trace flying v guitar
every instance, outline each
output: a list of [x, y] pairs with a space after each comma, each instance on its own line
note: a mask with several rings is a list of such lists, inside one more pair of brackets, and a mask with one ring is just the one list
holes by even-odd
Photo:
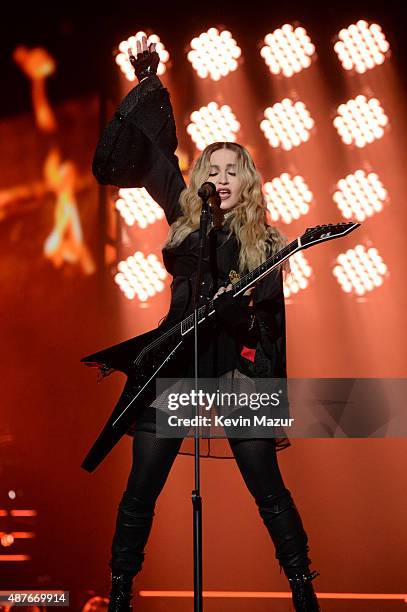
[[[182, 353], [182, 349], [194, 328], [194, 313], [164, 331], [161, 327], [83, 358], [80, 361], [91, 367], [99, 367], [102, 371], [117, 370], [124, 372], [128, 377], [125, 387], [110, 417], [82, 463], [84, 469], [91, 472], [96, 468], [128, 430], [134, 420], [137, 408], [153, 401], [155, 397], [155, 378], [163, 373], [167, 379], [172, 376], [170, 366], [176, 356]], [[319, 243], [345, 236], [358, 227], [359, 223], [350, 222], [324, 225], [306, 229], [304, 234], [271, 256], [266, 261], [233, 284], [232, 292], [235, 298], [262, 279], [295, 253]], [[214, 314], [213, 299], [198, 309], [198, 325], [202, 323]]]

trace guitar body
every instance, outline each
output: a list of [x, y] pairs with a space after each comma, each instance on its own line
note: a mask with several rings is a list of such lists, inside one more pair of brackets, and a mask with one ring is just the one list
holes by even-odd
[[139, 356], [144, 347], [148, 345], [157, 339], [164, 333], [168, 326], [164, 325], [122, 342], [103, 349], [95, 353], [82, 358], [80, 361], [90, 367], [95, 367], [110, 370], [118, 370], [128, 375], [132, 370], [132, 364]]
[[[168, 324], [85, 357], [80, 360], [90, 367], [100, 367], [122, 371], [128, 377], [124, 388], [111, 415], [82, 463], [82, 467], [87, 471], [92, 472], [101, 462], [128, 430], [136, 418], [137, 410], [152, 403], [156, 396], [156, 377], [179, 378], [182, 366], [181, 359], [184, 353], [183, 349], [186, 343], [180, 333], [168, 333]], [[154, 350], [144, 350], [154, 344]]]

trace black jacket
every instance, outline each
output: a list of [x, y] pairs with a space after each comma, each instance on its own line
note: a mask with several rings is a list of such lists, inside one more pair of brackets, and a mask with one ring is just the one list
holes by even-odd
[[[99, 183], [127, 187], [144, 187], [164, 211], [168, 223], [172, 224], [181, 213], [179, 197], [185, 185], [175, 152], [177, 145], [176, 130], [168, 92], [155, 75], [133, 88], [125, 98], [103, 132], [95, 153], [92, 170]], [[282, 273], [279, 269], [269, 275], [257, 285], [253, 295], [253, 305], [250, 309], [244, 299], [234, 309], [233, 317], [227, 303], [219, 301], [218, 314], [211, 333], [201, 347], [201, 376], [217, 376], [236, 367], [244, 373], [257, 378], [286, 378], [285, 312]], [[175, 249], [163, 250], [164, 265], [173, 278], [171, 304], [162, 328], [183, 318], [191, 309], [194, 274], [196, 267], [198, 238], [198, 230], [193, 232]], [[212, 295], [218, 286], [227, 280], [229, 271], [238, 268], [238, 244], [233, 234], [227, 241], [228, 231], [227, 222], [222, 230], [212, 231], [212, 247], [216, 253], [214, 270], [207, 255], [204, 265], [205, 290], [207, 295]], [[132, 339], [89, 356], [89, 364], [97, 365], [104, 375], [116, 369], [126, 370], [123, 366], [132, 353]], [[254, 362], [241, 356], [242, 346], [256, 348]], [[185, 370], [182, 375], [192, 375], [192, 371]]]

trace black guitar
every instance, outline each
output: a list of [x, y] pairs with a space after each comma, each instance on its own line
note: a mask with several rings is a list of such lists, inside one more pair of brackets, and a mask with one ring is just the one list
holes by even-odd
[[[176, 377], [171, 371], [171, 362], [175, 361], [175, 357], [182, 355], [182, 349], [194, 328], [194, 312], [165, 331], [161, 327], [83, 358], [80, 360], [87, 365], [107, 370], [118, 370], [124, 372], [128, 377], [126, 385], [113, 412], [83, 462], [82, 467], [90, 473], [96, 468], [128, 430], [135, 418], [137, 407], [150, 404], [155, 398], [155, 378], [165, 372], [165, 378]], [[354, 222], [317, 226], [306, 230], [304, 234], [267, 259], [264, 263], [245, 275], [233, 284], [232, 292], [235, 298], [262, 279], [283, 262], [295, 253], [319, 243], [345, 236], [361, 225]], [[214, 314], [213, 299], [198, 309], [198, 323], [202, 324]]]

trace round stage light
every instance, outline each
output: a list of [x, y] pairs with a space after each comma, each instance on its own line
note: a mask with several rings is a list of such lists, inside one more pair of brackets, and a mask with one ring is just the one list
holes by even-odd
[[144, 188], [121, 188], [118, 193], [119, 197], [115, 202], [115, 207], [119, 212], [127, 225], [132, 226], [136, 223], [141, 229], [145, 229], [149, 225], [164, 218], [164, 211], [155, 201]]
[[260, 53], [269, 69], [273, 75], [281, 74], [286, 77], [290, 77], [311, 65], [312, 57], [315, 53], [315, 47], [306, 31], [303, 27], [298, 27], [294, 28], [291, 24], [286, 24], [281, 27], [266, 35], [264, 39], [265, 45], [261, 48]]
[[380, 26], [374, 23], [370, 24], [364, 20], [359, 20], [356, 24], [352, 24], [347, 28], [342, 29], [338, 35], [338, 41], [334, 44], [334, 49], [345, 70], [355, 70], [357, 73], [362, 74], [378, 65], [383, 64], [390, 49], [390, 46], [384, 35]]
[[375, 214], [382, 211], [384, 202], [387, 200], [388, 194], [377, 174], [373, 172], [366, 173], [364, 170], [360, 169], [354, 173], [348, 175], [337, 182], [337, 189], [333, 195], [333, 199], [336, 203], [344, 218], [349, 219], [354, 219], [361, 222]]
[[206, 106], [201, 107], [200, 109], [191, 113], [190, 117], [191, 121], [187, 126], [187, 130], [198, 149], [202, 150], [208, 145], [214, 142], [223, 141], [236, 141], [236, 135], [240, 128], [240, 124], [237, 120], [230, 106], [226, 105], [220, 106], [215, 102], [212, 101]]
[[13, 545], [15, 540], [13, 534], [11, 533], [2, 533], [0, 539], [0, 544], [4, 547], [8, 547]]
[[163, 291], [165, 287], [164, 282], [168, 275], [165, 269], [158, 259], [155, 254], [148, 254], [146, 257], [142, 252], [138, 251], [126, 259], [119, 262], [117, 267], [118, 271], [113, 278], [128, 299], [131, 300], [137, 297], [140, 301], [144, 302], [159, 292]]
[[241, 55], [241, 50], [233, 38], [231, 33], [227, 30], [220, 31], [214, 27], [192, 39], [190, 45], [191, 49], [187, 56], [197, 74], [201, 78], [208, 78], [217, 81], [226, 76], [231, 72], [236, 70], [238, 66], [237, 60]]
[[299, 175], [292, 176], [288, 173], [284, 173], [279, 176], [264, 184], [263, 188], [265, 200], [273, 222], [281, 221], [287, 224], [298, 219], [309, 212], [310, 204], [313, 198], [313, 195], [303, 177]]
[[376, 248], [367, 248], [359, 243], [356, 247], [338, 255], [333, 273], [344, 292], [361, 296], [381, 286], [387, 273], [387, 267]]
[[285, 98], [280, 102], [278, 102], [272, 106], [265, 109], [264, 114], [264, 120], [260, 122], [260, 127], [269, 143], [274, 148], [281, 147], [287, 151], [309, 140], [311, 130], [314, 126], [314, 121], [304, 103], [300, 101], [295, 102], [289, 98]]
[[333, 123], [344, 143], [349, 145], [353, 144], [359, 148], [362, 148], [373, 141], [381, 138], [384, 134], [384, 129], [389, 123], [388, 119], [378, 99], [374, 98], [367, 99], [365, 95], [359, 95], [354, 98], [339, 106], [337, 110], [338, 114], [333, 121]]

